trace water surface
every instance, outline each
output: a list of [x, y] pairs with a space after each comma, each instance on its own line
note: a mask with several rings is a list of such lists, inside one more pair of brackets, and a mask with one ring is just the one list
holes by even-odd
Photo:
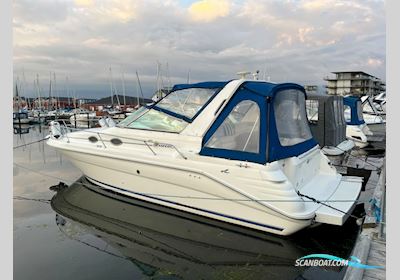
[[[204, 219], [199, 220], [191, 216], [183, 218], [173, 213], [167, 213], [142, 202], [117, 196], [111, 198], [93, 190], [93, 186], [82, 177], [82, 173], [58, 153], [42, 141], [25, 147], [14, 149], [14, 279], [322, 279], [342, 279], [345, 269], [338, 267], [317, 268], [307, 267], [295, 267], [295, 259], [305, 255], [315, 253], [323, 253], [335, 255], [346, 259], [350, 256], [359, 229], [352, 218], [342, 227], [324, 225], [304, 230], [290, 237], [283, 237], [251, 231]], [[32, 126], [28, 134], [14, 135], [14, 147], [44, 138], [48, 132], [46, 127]], [[55, 191], [48, 189], [61, 181], [70, 186]]]

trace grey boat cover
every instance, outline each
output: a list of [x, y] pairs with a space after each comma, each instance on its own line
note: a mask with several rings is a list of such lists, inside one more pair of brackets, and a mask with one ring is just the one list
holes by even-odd
[[321, 147], [328, 146], [336, 146], [346, 140], [346, 123], [344, 117], [343, 97], [341, 96], [322, 94], [311, 94], [307, 96], [307, 113], [311, 112], [309, 106], [314, 106], [314, 113], [317, 114], [317, 117], [308, 116], [310, 124], [311, 132]]

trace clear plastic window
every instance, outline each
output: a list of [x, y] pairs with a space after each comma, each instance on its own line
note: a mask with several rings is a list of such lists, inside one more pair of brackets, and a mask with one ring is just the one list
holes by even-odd
[[189, 118], [193, 118], [196, 114], [206, 103], [209, 99], [213, 96], [217, 89], [197, 88], [189, 88], [187, 89], [174, 91], [169, 94], [159, 102], [156, 106]]
[[293, 89], [281, 91], [276, 95], [274, 103], [275, 118], [279, 140], [282, 146], [291, 146], [308, 140], [312, 138], [312, 136], [308, 122], [305, 106], [305, 97], [303, 92]]
[[248, 152], [255, 153], [259, 152], [260, 122], [260, 110], [257, 102], [246, 100], [237, 104], [232, 110], [205, 145], [206, 147]]
[[308, 120], [312, 122], [317, 122], [318, 120], [318, 115], [319, 101], [317, 100], [306, 100], [306, 108]]
[[170, 132], [174, 132], [178, 133], [182, 131], [186, 127], [188, 123], [180, 119], [171, 116], [159, 111], [152, 109], [148, 110], [143, 108], [143, 111], [138, 111], [134, 114], [130, 116], [120, 123], [119, 126], [131, 128], [150, 130]]
[[350, 106], [346, 105], [344, 105], [344, 117], [346, 122], [351, 122], [351, 110]]
[[127, 126], [142, 115], [149, 110], [144, 106], [142, 106], [137, 110], [133, 112], [128, 116], [120, 122], [119, 123], [117, 126]]

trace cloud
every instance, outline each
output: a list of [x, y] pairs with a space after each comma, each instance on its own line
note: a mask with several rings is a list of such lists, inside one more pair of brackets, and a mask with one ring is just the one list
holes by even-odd
[[380, 59], [373, 58], [369, 58], [367, 63], [369, 66], [376, 67], [382, 66], [384, 62]]
[[156, 87], [156, 62], [162, 62], [166, 73], [166, 65], [168, 61], [171, 84], [185, 82], [190, 68], [192, 82], [208, 80], [228, 80], [236, 77], [236, 72], [246, 70], [250, 71], [261, 70], [261, 77], [265, 69], [273, 81], [289, 81], [303, 83], [324, 84], [323, 77], [336, 70], [362, 70], [381, 78], [385, 79], [385, 39], [385, 18], [384, 3], [379, 1], [341, 1], [327, 2], [325, 6], [320, 3], [295, 0], [275, 1], [246, 0], [242, 1], [199, 1], [183, 6], [181, 0], [118, 1], [90, 2], [84, 4], [83, 0], [62, 2], [38, 0], [34, 1], [14, 0], [15, 10], [13, 20], [14, 70], [15, 76], [22, 76], [22, 68], [29, 83], [37, 73], [45, 79], [51, 70], [57, 73], [60, 88], [65, 87], [65, 76], [69, 77], [71, 88], [83, 95], [107, 95], [109, 90], [109, 69], [111, 65], [116, 82], [124, 71], [128, 94], [135, 95], [137, 70], [146, 95], [152, 94]]
[[93, 7], [95, 4], [94, 0], [74, 0], [74, 2], [77, 6], [84, 7]]
[[204, 22], [209, 22], [213, 21], [218, 18], [228, 16], [230, 9], [230, 3], [226, 0], [202, 0], [192, 4], [188, 9], [190, 17], [195, 21]]

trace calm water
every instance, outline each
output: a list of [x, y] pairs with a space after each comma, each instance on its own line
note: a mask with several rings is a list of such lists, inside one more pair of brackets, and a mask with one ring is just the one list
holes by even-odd
[[[342, 279], [345, 269], [339, 268], [300, 268], [294, 266], [296, 258], [313, 253], [327, 253], [347, 259], [350, 255], [359, 229], [352, 219], [342, 227], [321, 226], [305, 230], [288, 238], [242, 230], [235, 227], [228, 228], [222, 223], [209, 224], [207, 220], [200, 222], [193, 219], [186, 219], [149, 208], [148, 204], [132, 200], [127, 201], [120, 197], [110, 198], [88, 188], [88, 183], [82, 176], [81, 172], [54, 150], [41, 142], [14, 150], [14, 279], [322, 279]], [[47, 131], [45, 127], [34, 126], [28, 134], [14, 135], [14, 147], [46, 137]], [[69, 187], [53, 191], [48, 188], [64, 181]]]

